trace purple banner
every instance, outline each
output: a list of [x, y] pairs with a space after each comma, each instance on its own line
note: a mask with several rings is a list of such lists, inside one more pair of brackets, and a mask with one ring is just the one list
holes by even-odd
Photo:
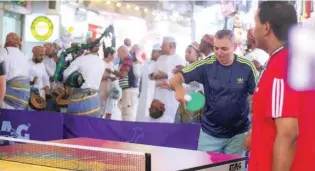
[[45, 141], [61, 139], [63, 136], [63, 118], [62, 114], [54, 113], [42, 112], [22, 111], [16, 110], [12, 110], [0, 109], [0, 136], [6, 136], [18, 138], [36, 140]]
[[129, 122], [121, 121], [107, 120], [82, 116], [49, 112], [20, 111], [16, 110], [8, 110], [0, 109], [0, 135], [26, 139], [45, 141], [83, 137], [108, 140], [143, 144], [188, 149], [196, 150], [197, 148], [200, 126], [196, 124], [178, 124], [156, 123]]
[[160, 146], [179, 148], [196, 150], [197, 148], [200, 129], [200, 125], [194, 124], [179, 124], [157, 123], [128, 122], [124, 121], [105, 120], [101, 119], [88, 117], [84, 116], [78, 116], [66, 114], [64, 116], [64, 138], [72, 138], [83, 137], [116, 141]]

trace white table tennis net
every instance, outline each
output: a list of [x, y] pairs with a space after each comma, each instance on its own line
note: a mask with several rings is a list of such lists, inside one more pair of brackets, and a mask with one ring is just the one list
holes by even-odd
[[149, 170], [148, 164], [145, 163], [150, 163], [150, 158], [149, 154], [138, 152], [92, 147], [66, 144], [50, 142], [46, 142], [27, 140], [4, 137], [0, 136], [0, 160], [43, 166], [68, 170], [91, 171], [144, 171]]

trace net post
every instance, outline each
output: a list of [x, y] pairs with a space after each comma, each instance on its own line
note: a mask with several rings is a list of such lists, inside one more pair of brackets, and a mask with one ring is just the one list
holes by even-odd
[[145, 153], [145, 171], [151, 171], [151, 154], [149, 153]]

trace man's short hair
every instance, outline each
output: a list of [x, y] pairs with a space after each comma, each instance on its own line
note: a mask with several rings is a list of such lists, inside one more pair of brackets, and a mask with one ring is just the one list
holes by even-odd
[[176, 48], [176, 39], [173, 37], [169, 36], [165, 36], [164, 38], [163, 36], [163, 42], [165, 42], [169, 43], [171, 47]]
[[298, 23], [297, 14], [295, 9], [294, 6], [287, 2], [283, 1], [265, 1], [260, 3], [259, 8], [258, 18], [263, 25], [267, 22], [269, 23], [273, 32], [278, 39], [282, 41], [287, 41], [290, 27]]
[[235, 43], [235, 36], [232, 30], [222, 29], [224, 30], [221, 30], [217, 31], [214, 37], [220, 39], [222, 39], [226, 37], [229, 38], [229, 39], [233, 45], [234, 41]]
[[118, 52], [124, 51], [122, 50], [128, 51], [128, 47], [126, 45], [122, 45], [118, 47], [117, 52], [120, 51]]
[[125, 38], [127, 39], [124, 39], [124, 45], [126, 45], [128, 47], [132, 46], [131, 45], [131, 40], [129, 38]]

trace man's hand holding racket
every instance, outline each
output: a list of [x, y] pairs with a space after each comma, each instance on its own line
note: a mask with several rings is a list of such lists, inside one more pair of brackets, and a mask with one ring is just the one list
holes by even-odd
[[173, 88], [175, 92], [175, 94], [176, 100], [180, 102], [183, 106], [186, 111], [186, 103], [185, 96], [186, 94], [183, 86], [182, 85], [183, 81], [184, 83], [183, 75], [182, 77], [181, 73], [178, 73], [174, 75], [169, 82], [172, 89]]
[[185, 91], [183, 87], [177, 87], [179, 88], [175, 88], [175, 94], [176, 100], [182, 104], [185, 110], [186, 110], [186, 102], [185, 95], [186, 95]]
[[185, 69], [185, 67], [181, 65], [177, 65], [175, 68], [175, 70], [174, 68], [172, 72], [175, 74], [179, 73], [184, 67]]

